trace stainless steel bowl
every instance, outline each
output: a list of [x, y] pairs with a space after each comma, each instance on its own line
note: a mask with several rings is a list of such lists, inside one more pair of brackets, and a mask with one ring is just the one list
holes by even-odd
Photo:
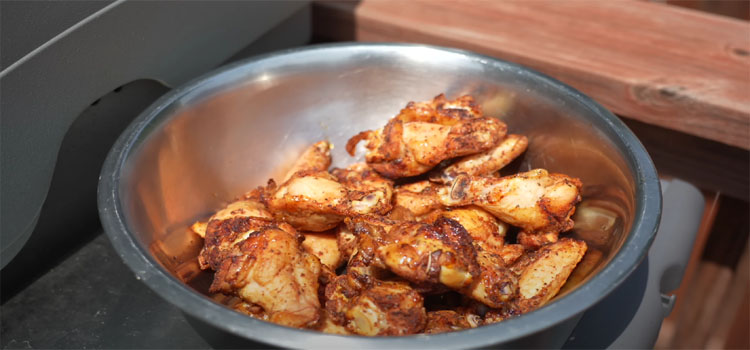
[[[270, 54], [221, 68], [167, 94], [140, 115], [121, 136], [109, 154], [102, 171], [99, 188], [99, 211], [105, 229], [120, 256], [149, 287], [191, 316], [224, 331], [248, 339], [286, 347], [463, 348], [486, 346], [560, 346], [581, 313], [606, 296], [632, 272], [647, 252], [660, 220], [661, 196], [656, 170], [641, 144], [622, 122], [587, 96], [555, 80], [518, 65], [464, 51], [425, 46], [393, 44], [338, 44], [314, 46]], [[334, 166], [342, 166], [356, 161], [344, 152], [345, 140], [362, 130], [380, 127], [409, 101], [426, 100], [444, 91], [450, 98], [463, 94], [474, 94], [487, 113], [508, 123], [510, 132], [528, 135], [531, 144], [519, 165], [521, 170], [538, 167], [582, 178], [584, 205], [612, 216], [607, 230], [589, 228], [572, 232], [603, 253], [604, 259], [584, 281], [539, 310], [505, 322], [453, 333], [379, 338], [331, 335], [270, 324], [233, 312], [205, 294], [211, 274], [197, 270], [195, 258], [203, 242], [185, 229], [197, 219], [204, 218], [235, 197], [280, 175], [306, 145], [324, 138], [334, 142]]]

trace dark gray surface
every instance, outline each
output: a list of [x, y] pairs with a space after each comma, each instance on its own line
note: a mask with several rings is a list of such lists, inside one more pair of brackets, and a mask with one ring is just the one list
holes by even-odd
[[4, 69], [19, 59], [45, 43], [88, 16], [110, 4], [113, 0], [64, 0], [62, 1], [0, 1], [0, 8], [0, 53], [0, 69]]
[[[70, 29], [47, 40], [26, 38], [22, 29], [8, 28], [12, 25], [25, 26], [29, 21], [6, 21], [3, 15], [3, 32], [11, 41], [27, 39], [27, 44], [44, 42], [43, 46], [21, 48], [17, 52], [32, 51], [2, 70], [0, 74], [0, 142], [3, 170], [0, 174], [0, 214], [4, 218], [0, 223], [0, 267], [5, 266], [27, 241], [38, 221], [41, 209], [49, 189], [57, 156], [64, 136], [77, 117], [94, 101], [117, 87], [139, 79], [152, 79], [169, 86], [176, 86], [221, 64], [283, 21], [308, 6], [308, 1], [120, 1], [109, 4], [87, 17], [96, 7], [84, 8], [69, 19], [51, 27], [43, 38], [49, 37], [51, 29], [60, 30], [70, 24]], [[307, 41], [310, 35], [309, 27], [288, 32]], [[24, 12], [11, 10], [7, 15]], [[86, 17], [73, 24], [81, 15]], [[293, 42], [297, 38], [285, 38]]]
[[100, 228], [96, 202], [96, 195], [99, 173], [108, 151], [121, 132], [139, 113], [169, 89], [152, 80], [139, 80], [118, 88], [103, 96], [85, 110], [76, 120], [70, 128], [62, 142], [50, 188], [40, 214], [40, 219], [31, 236], [24, 246], [10, 262], [2, 268], [2, 297], [3, 301], [28, 285], [32, 281], [57, 264], [67, 255], [77, 250], [84, 243], [91, 240]]
[[3, 349], [46, 348], [69, 349], [102, 348], [179, 348], [206, 349], [211, 347], [192, 328], [187, 322], [181, 311], [158, 296], [140, 282], [114, 251], [105, 235], [100, 234], [93, 240], [18, 294], [2, 305], [1, 320], [2, 336], [0, 340]]

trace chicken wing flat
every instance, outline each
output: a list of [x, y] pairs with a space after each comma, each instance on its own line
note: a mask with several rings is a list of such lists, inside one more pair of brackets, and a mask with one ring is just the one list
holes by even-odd
[[300, 230], [318, 232], [329, 230], [335, 227], [342, 222], [349, 207], [348, 191], [334, 176], [325, 171], [301, 171], [295, 173], [290, 179], [281, 185], [277, 189], [267, 201], [268, 207], [278, 220], [286, 222]]
[[[243, 201], [241, 205], [236, 203], [214, 215], [208, 222], [204, 247], [199, 257], [201, 268], [210, 268], [216, 271], [213, 282], [209, 291], [237, 295], [248, 303], [261, 306], [271, 322], [294, 327], [306, 327], [314, 325], [319, 320], [318, 278], [321, 268], [319, 260], [305, 251], [301, 244], [302, 238], [290, 225], [276, 222], [268, 218], [251, 216], [252, 213], [245, 209], [248, 201]], [[254, 203], [253, 207], [261, 207], [262, 203]]]
[[574, 213], [576, 204], [581, 201], [580, 192], [582, 185], [580, 180], [562, 174], [550, 173], [543, 169], [537, 169], [526, 172], [500, 178], [460, 176], [453, 182], [450, 191], [441, 190], [440, 197], [443, 204], [450, 206], [474, 204], [483, 208], [505, 222], [518, 227], [529, 233], [561, 232], [573, 228], [573, 222], [570, 217]]
[[451, 182], [460, 174], [464, 174], [472, 176], [490, 176], [510, 163], [525, 151], [528, 145], [528, 140], [525, 136], [513, 134], [509, 134], [496, 146], [486, 151], [464, 157], [447, 167], [430, 175], [430, 180], [432, 181], [446, 184]]
[[478, 116], [478, 108], [458, 108], [462, 102], [453, 101], [457, 108], [448, 108], [451, 112], [447, 113], [434, 111], [424, 103], [414, 104], [412, 109], [407, 106], [402, 113], [391, 119], [383, 128], [373, 131], [365, 131], [353, 137], [347, 142], [346, 149], [352, 156], [359, 141], [365, 140], [368, 151], [365, 156], [367, 163], [382, 175], [393, 179], [418, 175], [427, 172], [443, 160], [486, 151], [497, 145], [504, 138], [508, 127], [497, 119]]
[[365, 280], [357, 279], [348, 274], [344, 274], [336, 277], [326, 288], [326, 310], [328, 314], [335, 323], [344, 325], [348, 331], [356, 334], [372, 336], [379, 335], [403, 335], [419, 333], [424, 329], [426, 322], [426, 313], [423, 303], [423, 297], [405, 282], [391, 281], [383, 281], [371, 278]]
[[565, 283], [573, 270], [583, 257], [587, 249], [586, 242], [568, 238], [563, 238], [556, 242], [545, 246], [519, 260], [513, 268], [519, 275], [518, 283], [519, 289], [518, 298], [516, 302], [519, 310], [523, 313], [531, 311], [545, 304], [555, 296]]

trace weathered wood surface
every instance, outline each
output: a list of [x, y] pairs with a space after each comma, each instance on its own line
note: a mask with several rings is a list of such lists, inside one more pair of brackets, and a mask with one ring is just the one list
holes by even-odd
[[475, 2], [455, 1], [364, 1], [358, 2], [320, 2], [315, 4], [313, 23], [317, 37], [338, 40], [414, 42], [462, 48], [523, 64], [562, 80], [589, 95], [619, 115], [750, 150], [750, 23], [743, 21], [657, 3], [634, 1], [488, 1]]

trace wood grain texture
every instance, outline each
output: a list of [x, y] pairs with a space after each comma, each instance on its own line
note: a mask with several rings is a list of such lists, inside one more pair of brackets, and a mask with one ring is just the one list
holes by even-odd
[[750, 26], [748, 22], [656, 3], [632, 1], [383, 1], [365, 0], [360, 2], [320, 2], [315, 4], [313, 22], [316, 36], [331, 40], [386, 41], [423, 43], [461, 48], [520, 63], [552, 76], [586, 93], [619, 115], [750, 150]]

